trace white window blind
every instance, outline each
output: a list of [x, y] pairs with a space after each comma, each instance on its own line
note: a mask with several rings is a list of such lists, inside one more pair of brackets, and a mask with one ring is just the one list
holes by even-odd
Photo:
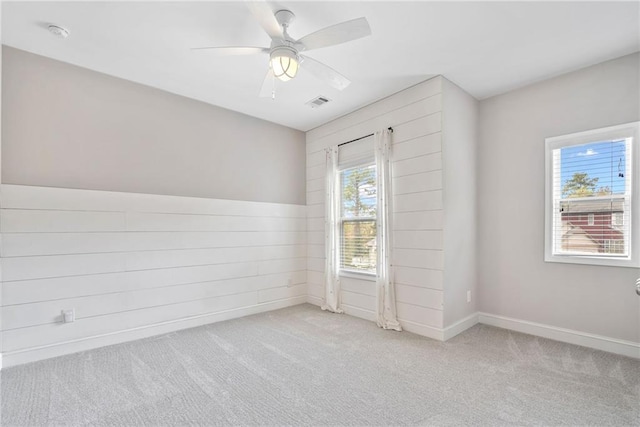
[[377, 207], [375, 154], [374, 150], [373, 138], [369, 137], [339, 147], [340, 198], [340, 269], [345, 271], [375, 274], [377, 261], [376, 240], [376, 213]]
[[345, 169], [368, 164], [374, 164], [375, 160], [374, 139], [372, 135], [364, 138], [351, 142], [339, 146], [338, 165], [338, 169]]
[[547, 144], [547, 193], [547, 248], [545, 258], [549, 261], [564, 259], [578, 258], [604, 261], [594, 263], [607, 265], [607, 260], [631, 260], [634, 241], [632, 232], [633, 226], [632, 220], [637, 203], [634, 199], [638, 190], [633, 188], [634, 181], [633, 132], [620, 133], [614, 127], [610, 132], [605, 131], [589, 137], [589, 133], [551, 139]]

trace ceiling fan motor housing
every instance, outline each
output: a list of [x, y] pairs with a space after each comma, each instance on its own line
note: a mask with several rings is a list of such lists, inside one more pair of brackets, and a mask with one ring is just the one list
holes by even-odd
[[295, 18], [295, 14], [289, 10], [283, 9], [284, 10], [280, 10], [276, 11], [274, 15], [277, 21], [280, 25], [286, 29], [289, 25]]

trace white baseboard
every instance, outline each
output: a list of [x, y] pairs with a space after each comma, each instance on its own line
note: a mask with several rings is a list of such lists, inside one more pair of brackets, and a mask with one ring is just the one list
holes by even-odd
[[190, 317], [121, 331], [64, 342], [46, 346], [29, 348], [0, 354], [0, 369], [45, 359], [88, 350], [100, 347], [117, 344], [185, 329], [260, 313], [306, 303], [308, 298], [305, 295], [242, 308]]
[[309, 295], [307, 295], [307, 303], [318, 306], [321, 306], [323, 302], [321, 298]]
[[476, 312], [443, 329], [443, 340], [446, 341], [461, 333], [475, 325], [479, 322], [479, 314], [480, 313]]
[[444, 339], [443, 329], [405, 320], [398, 319], [403, 329], [404, 330], [422, 336], [440, 341], [443, 341]]
[[554, 340], [591, 348], [634, 358], [640, 358], [640, 343], [622, 340], [548, 325], [527, 321], [485, 313], [478, 313], [478, 319], [480, 323], [524, 333]]
[[376, 314], [372, 311], [349, 305], [343, 304], [339, 307], [343, 309], [345, 314], [362, 319], [370, 321], [376, 323]]

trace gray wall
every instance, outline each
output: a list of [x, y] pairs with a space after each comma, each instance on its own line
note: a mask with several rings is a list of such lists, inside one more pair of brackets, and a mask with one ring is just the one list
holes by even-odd
[[2, 183], [59, 187], [299, 204], [305, 204], [305, 138], [302, 132], [138, 84], [4, 46], [2, 67]]
[[640, 116], [640, 57], [637, 53], [574, 72], [482, 101], [480, 105], [480, 135], [478, 189], [479, 213], [479, 239], [478, 244], [480, 283], [479, 311], [620, 339], [640, 342], [640, 299], [634, 293], [634, 279], [640, 275], [639, 269], [544, 263], [544, 138], [639, 120]]

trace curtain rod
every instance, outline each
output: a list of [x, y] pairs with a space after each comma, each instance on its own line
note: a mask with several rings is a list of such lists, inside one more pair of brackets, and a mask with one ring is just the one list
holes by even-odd
[[[366, 135], [343, 143], [338, 144], [338, 147], [354, 142], [370, 137], [374, 135], [374, 133], [373, 133]], [[388, 130], [392, 132], [390, 133], [393, 133], [393, 129], [392, 127], [388, 127]]]

